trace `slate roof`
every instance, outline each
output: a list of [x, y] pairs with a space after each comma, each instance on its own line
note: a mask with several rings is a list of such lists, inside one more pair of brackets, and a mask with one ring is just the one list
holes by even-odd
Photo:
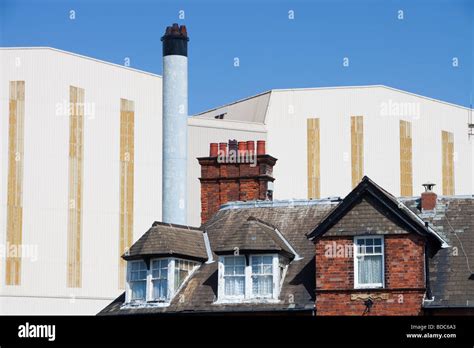
[[368, 177], [364, 176], [360, 183], [346, 196], [338, 206], [329, 213], [315, 229], [308, 234], [308, 238], [312, 240], [316, 240], [324, 234], [357, 204], [359, 204], [362, 198], [371, 201], [373, 205], [383, 207], [384, 210], [397, 218], [402, 224], [406, 230], [428, 237], [430, 242], [433, 244], [436, 250], [442, 247], [447, 247], [448, 245], [445, 239], [432, 228], [423, 221], [420, 217], [394, 196], [379, 186]]
[[177, 257], [182, 256], [202, 261], [207, 260], [208, 257], [206, 249], [204, 236], [202, 230], [179, 225], [155, 222], [149, 230], [136, 242], [132, 246], [127, 253], [124, 254], [124, 259], [128, 260], [145, 257], [160, 256], [166, 256], [173, 255]]
[[403, 199], [404, 203], [414, 212], [420, 215], [422, 219], [426, 221], [441, 235], [448, 241], [450, 247], [438, 251], [430, 260], [430, 280], [432, 293], [434, 297], [434, 301], [425, 301], [424, 307], [433, 308], [474, 307], [474, 200], [473, 196], [458, 197], [454, 196], [448, 197], [442, 196], [438, 198], [436, 207], [433, 211], [423, 212], [419, 211], [420, 203], [420, 198]]
[[262, 303], [216, 304], [217, 292], [218, 262], [204, 263], [193, 274], [182, 289], [176, 294], [168, 307], [127, 308], [120, 309], [124, 302], [123, 294], [103, 310], [99, 315], [173, 313], [232, 312], [283, 311], [311, 311], [314, 307], [315, 268], [314, 261], [314, 244], [307, 239], [305, 234], [316, 226], [320, 220], [336, 203], [327, 200], [321, 203], [317, 201], [303, 205], [276, 207], [269, 206], [265, 207], [219, 210], [201, 229], [206, 230], [209, 237], [211, 248], [224, 242], [229, 235], [237, 235], [243, 223], [248, 222], [248, 218], [257, 219], [278, 229], [284, 239], [289, 242], [301, 259], [295, 259], [289, 264], [285, 278], [283, 282], [278, 303]]
[[233, 228], [225, 229], [220, 233], [213, 250], [217, 254], [222, 254], [233, 253], [236, 247], [240, 253], [252, 252], [256, 253], [275, 252], [283, 254], [292, 259], [296, 256], [287, 243], [278, 232], [276, 228], [253, 216], [249, 216], [246, 221], [239, 225], [237, 229]]

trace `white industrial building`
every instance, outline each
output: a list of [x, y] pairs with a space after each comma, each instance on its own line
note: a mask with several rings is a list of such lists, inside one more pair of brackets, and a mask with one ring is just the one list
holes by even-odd
[[[123, 291], [124, 268], [119, 256], [155, 222], [162, 219], [162, 77], [157, 75], [50, 48], [2, 48], [0, 52], [0, 216], [0, 314], [95, 314]], [[267, 140], [267, 152], [278, 159], [273, 174], [275, 178], [274, 199], [344, 196], [365, 173], [394, 195], [420, 195], [422, 183], [429, 181], [437, 184], [435, 192], [448, 195], [472, 195], [474, 191], [474, 136], [468, 136], [471, 109], [383, 86], [364, 86], [308, 89], [274, 90], [199, 114], [188, 119], [187, 224], [200, 225], [200, 168], [196, 158], [209, 155], [209, 142], [226, 142], [230, 140]], [[23, 255], [13, 254], [11, 245], [23, 245]]]

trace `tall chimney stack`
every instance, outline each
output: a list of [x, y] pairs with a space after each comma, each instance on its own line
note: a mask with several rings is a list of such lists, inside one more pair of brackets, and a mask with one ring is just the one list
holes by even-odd
[[201, 175], [200, 179], [201, 185], [201, 222], [205, 222], [217, 212], [222, 204], [233, 201], [273, 200], [273, 168], [277, 159], [267, 154], [265, 150], [265, 141], [258, 141], [256, 149], [254, 141], [245, 141], [229, 140], [228, 146], [224, 143], [210, 143], [209, 156], [198, 158], [201, 168]]
[[163, 43], [163, 123], [162, 148], [163, 154], [162, 177], [162, 220], [169, 223], [186, 224], [187, 214], [186, 186], [187, 182], [187, 127], [188, 105], [188, 76], [187, 47], [189, 39], [184, 25], [180, 26], [176, 23], [167, 27], [164, 36], [160, 39]]

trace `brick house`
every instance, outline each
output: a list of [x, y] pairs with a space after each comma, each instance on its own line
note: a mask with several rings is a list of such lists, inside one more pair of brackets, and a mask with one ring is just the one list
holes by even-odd
[[344, 199], [336, 198], [276, 201], [272, 200], [274, 158], [265, 152], [265, 143], [232, 142], [211, 145], [209, 156], [197, 159], [201, 165], [201, 184], [202, 226], [192, 227], [156, 222], [130, 249], [123, 257], [128, 263], [126, 291], [102, 311], [99, 315], [166, 314], [218, 314], [233, 313], [291, 315], [409, 315], [474, 314], [474, 281], [468, 262], [474, 253], [474, 197], [438, 197], [430, 189], [419, 197], [397, 199], [366, 177]]
[[[435, 231], [404, 205], [374, 183], [366, 176], [361, 182], [308, 236], [315, 243], [316, 265], [316, 308], [319, 315], [337, 315], [343, 313], [349, 315], [371, 314], [382, 315], [418, 315], [422, 313], [423, 300], [432, 300], [428, 270], [429, 258], [442, 248], [448, 246], [447, 242]], [[361, 313], [361, 301], [365, 307]]]

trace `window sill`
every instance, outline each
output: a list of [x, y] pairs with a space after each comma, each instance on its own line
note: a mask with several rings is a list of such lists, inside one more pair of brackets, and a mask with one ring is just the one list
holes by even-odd
[[242, 298], [240, 299], [221, 299], [216, 301], [212, 303], [213, 305], [232, 304], [274, 304], [282, 302], [278, 299], [270, 298], [252, 298], [248, 299]]
[[374, 290], [379, 289], [381, 290], [385, 289], [383, 285], [362, 285], [358, 286], [354, 286], [354, 290]]
[[162, 302], [146, 301], [143, 301], [139, 302], [127, 303], [123, 304], [120, 308], [122, 309], [149, 308], [157, 308], [166, 307], [170, 306], [170, 302]]

